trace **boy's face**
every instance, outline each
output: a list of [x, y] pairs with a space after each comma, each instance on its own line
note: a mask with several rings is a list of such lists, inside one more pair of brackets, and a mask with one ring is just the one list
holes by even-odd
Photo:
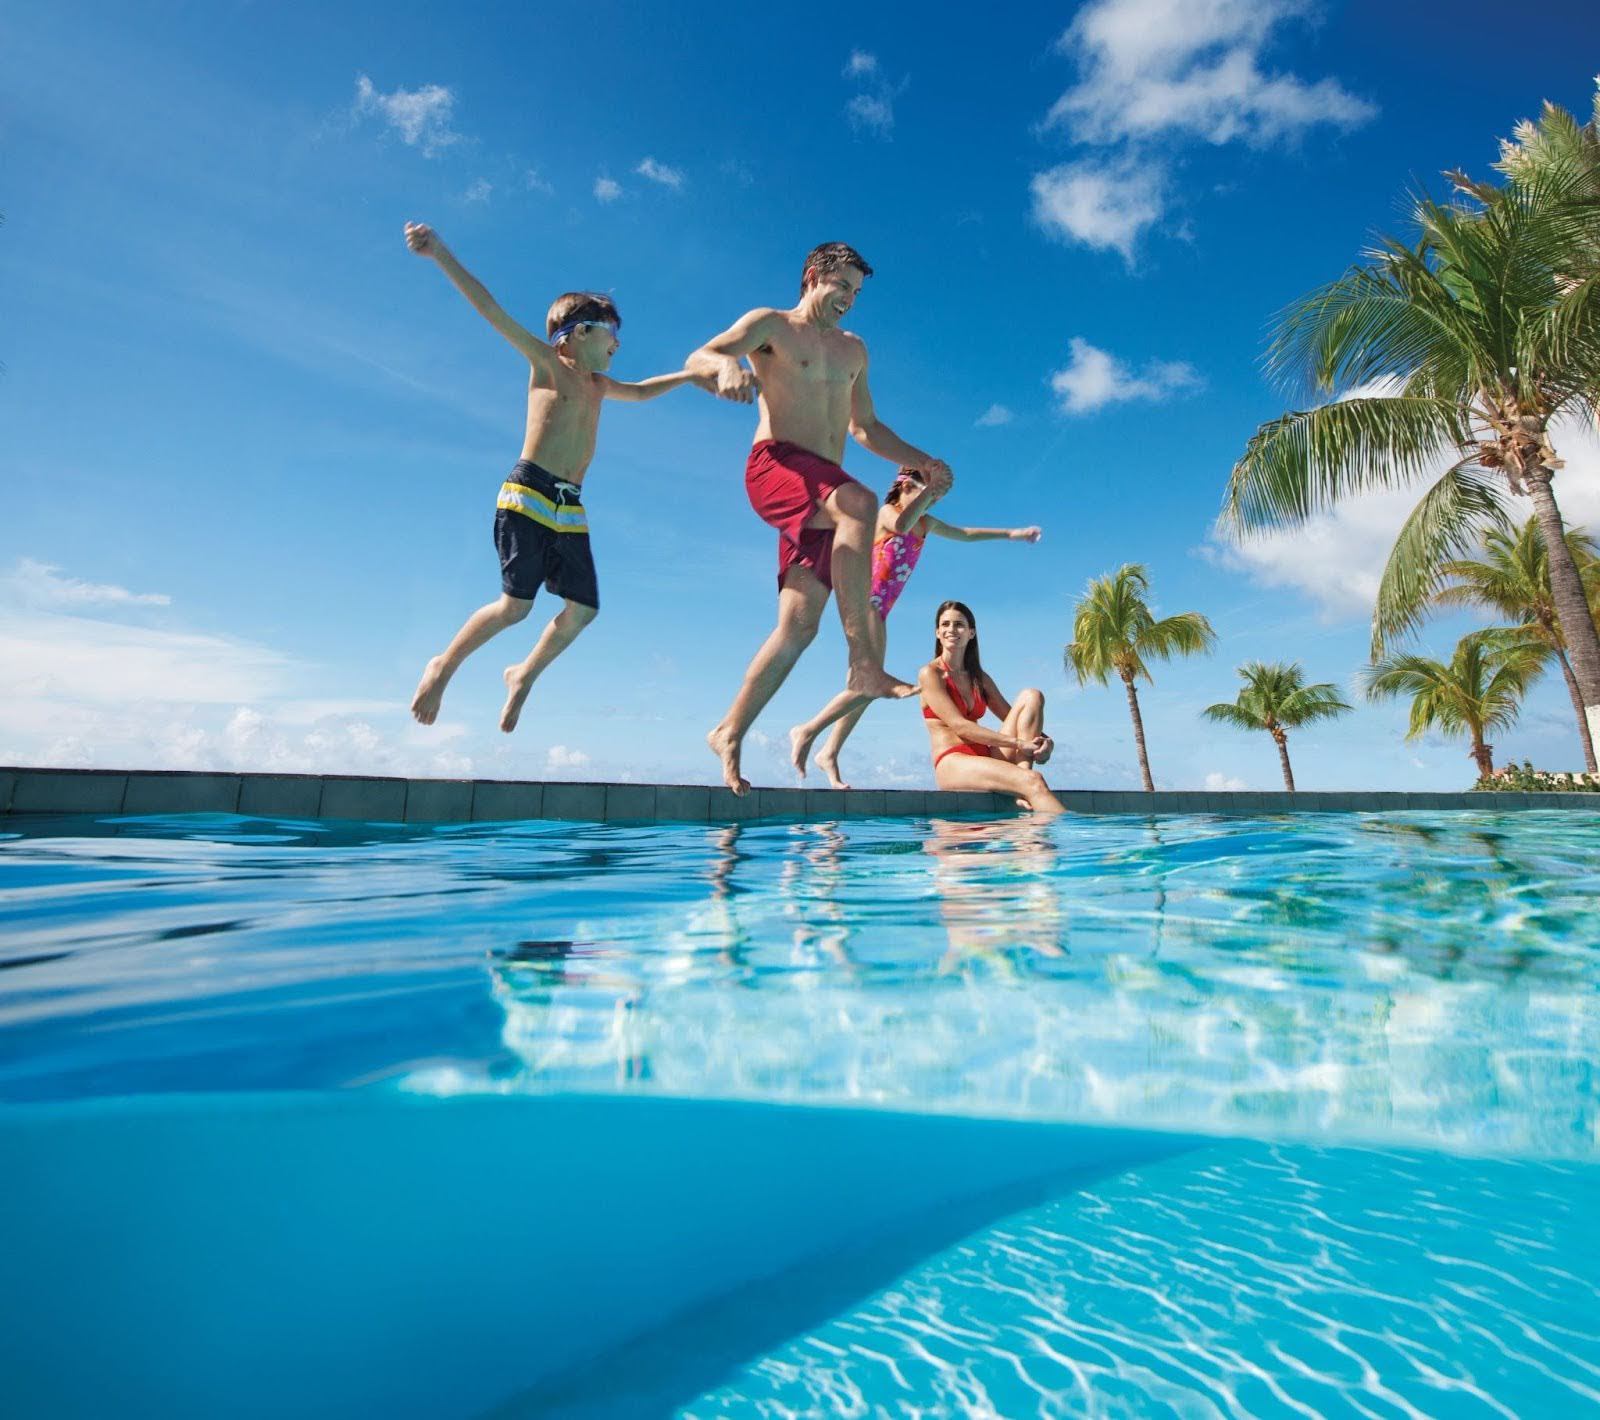
[[863, 272], [855, 266], [846, 264], [820, 274], [814, 282], [811, 289], [822, 313], [836, 325], [851, 308], [860, 291], [865, 278]]
[[618, 335], [609, 325], [599, 322], [586, 322], [579, 325], [567, 338], [566, 344], [575, 363], [588, 371], [605, 371], [620, 344]]

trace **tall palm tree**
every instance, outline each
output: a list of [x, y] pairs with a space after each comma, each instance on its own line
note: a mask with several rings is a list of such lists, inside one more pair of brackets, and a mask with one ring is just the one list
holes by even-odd
[[1125, 564], [1114, 573], [1090, 581], [1074, 613], [1073, 639], [1064, 649], [1064, 661], [1082, 686], [1090, 681], [1105, 685], [1114, 672], [1125, 685], [1144, 790], [1154, 791], [1135, 682], [1138, 676], [1153, 684], [1146, 659], [1164, 660], [1211, 651], [1217, 638], [1207, 618], [1198, 612], [1182, 613], [1157, 621], [1145, 600], [1149, 585], [1147, 571], [1141, 564]]
[[1201, 713], [1210, 720], [1243, 729], [1267, 731], [1277, 747], [1286, 789], [1293, 792], [1296, 788], [1287, 747], [1287, 731], [1320, 720], [1335, 718], [1351, 709], [1331, 682], [1306, 685], [1299, 663], [1268, 663], [1251, 661], [1237, 668], [1245, 684], [1235, 702], [1213, 704]]
[[1534, 641], [1507, 642], [1480, 632], [1462, 638], [1448, 664], [1415, 653], [1395, 653], [1383, 658], [1364, 673], [1368, 699], [1382, 700], [1410, 694], [1412, 703], [1407, 739], [1416, 739], [1433, 728], [1451, 739], [1465, 735], [1470, 741], [1469, 752], [1482, 779], [1493, 772], [1492, 748], [1484, 736], [1512, 726], [1518, 718], [1523, 695], [1542, 673], [1549, 651]]
[[1222, 516], [1239, 532], [1292, 525], [1362, 489], [1429, 484], [1398, 537], [1382, 579], [1373, 621], [1373, 657], [1383, 654], [1386, 640], [1415, 625], [1440, 583], [1440, 563], [1466, 555], [1485, 526], [1508, 527], [1507, 497], [1528, 497], [1547, 550], [1552, 595], [1592, 736], [1600, 739], [1600, 644], [1551, 485], [1562, 463], [1550, 441], [1549, 424], [1564, 413], [1594, 418], [1600, 398], [1600, 269], [1574, 279], [1580, 260], [1586, 180], [1573, 162], [1536, 163], [1498, 188], [1481, 186], [1446, 204], [1418, 198], [1412, 212], [1419, 233], [1414, 244], [1384, 236], [1361, 265], [1279, 314], [1267, 363], [1274, 376], [1334, 399], [1262, 424], [1231, 473]]
[[[1582, 697], [1567, 654], [1550, 583], [1548, 557], [1535, 519], [1530, 519], [1513, 533], [1493, 526], [1482, 533], [1482, 550], [1476, 559], [1450, 559], [1439, 566], [1443, 583], [1431, 600], [1440, 607], [1484, 607], [1514, 621], [1500, 639], [1541, 645], [1559, 664], [1575, 709], [1586, 769], [1593, 774], [1597, 769], [1594, 745], [1584, 713]], [[1564, 537], [1591, 602], [1600, 592], [1600, 567], [1595, 540], [1579, 529], [1569, 529]]]

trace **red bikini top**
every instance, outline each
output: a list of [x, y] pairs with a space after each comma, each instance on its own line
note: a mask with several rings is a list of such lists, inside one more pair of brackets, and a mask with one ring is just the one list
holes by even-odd
[[[974, 680], [974, 699], [970, 710], [948, 672], [944, 670], [943, 677], [947, 689], [964, 718], [976, 722], [986, 713], [988, 708], [980, 680]], [[940, 717], [924, 702], [922, 710], [923, 717], [928, 720], [936, 720]]]

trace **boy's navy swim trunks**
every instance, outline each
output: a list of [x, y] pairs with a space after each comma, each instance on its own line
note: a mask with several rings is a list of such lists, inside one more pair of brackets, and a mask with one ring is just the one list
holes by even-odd
[[541, 586], [562, 597], [598, 610], [597, 582], [584, 510], [579, 499], [579, 486], [557, 478], [532, 461], [519, 460], [502, 486], [498, 495], [494, 534], [502, 572], [502, 588], [507, 595], [531, 601]]

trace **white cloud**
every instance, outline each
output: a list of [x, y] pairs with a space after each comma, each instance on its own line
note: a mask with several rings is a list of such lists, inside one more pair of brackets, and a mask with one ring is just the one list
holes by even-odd
[[1228, 776], [1218, 772], [1212, 772], [1205, 775], [1204, 786], [1205, 790], [1212, 792], [1234, 792], [1246, 790], [1249, 786], [1242, 779]]
[[585, 752], [562, 745], [552, 745], [547, 752], [546, 768], [555, 771], [584, 768], [590, 764], [590, 756]]
[[846, 105], [846, 112], [854, 128], [872, 133], [875, 137], [886, 138], [891, 134], [894, 123], [892, 96], [887, 94], [877, 95], [860, 94], [851, 98]]
[[873, 54], [859, 50], [851, 52], [843, 73], [848, 77], [857, 77], [874, 74], [878, 69], [878, 61]]
[[471, 183], [464, 194], [465, 200], [469, 202], [487, 202], [493, 190], [493, 184], [485, 178], [479, 177]]
[[622, 196], [623, 190], [620, 185], [609, 177], [601, 176], [594, 181], [593, 193], [596, 199], [603, 203], [609, 203], [616, 200]]
[[[1371, 617], [1381, 577], [1396, 536], [1428, 484], [1421, 482], [1403, 489], [1363, 492], [1309, 519], [1299, 527], [1248, 537], [1236, 542], [1215, 527], [1202, 551], [1210, 561], [1244, 573], [1261, 586], [1304, 594], [1325, 623], [1367, 621]], [[1582, 526], [1600, 536], [1600, 441], [1579, 422], [1562, 420], [1552, 426], [1552, 440], [1566, 462], [1552, 485], [1567, 526]], [[1508, 496], [1511, 517], [1524, 522], [1532, 513], [1530, 501]]]
[[0, 580], [5, 598], [31, 607], [60, 608], [167, 606], [171, 604], [170, 595], [159, 593], [134, 593], [118, 585], [92, 583], [76, 578], [61, 576], [59, 567], [23, 557], [13, 571]]
[[1174, 133], [1216, 144], [1239, 141], [1258, 146], [1296, 135], [1320, 123], [1348, 129], [1370, 120], [1375, 108], [1327, 77], [1310, 84], [1290, 74], [1270, 74], [1262, 68], [1262, 53], [1275, 29], [1311, 8], [1306, 0], [1094, 0], [1081, 9], [1057, 45], [1061, 51], [1077, 60], [1080, 80], [1053, 105], [1045, 124], [1064, 126], [1078, 142], [1101, 144], [1152, 139]]
[[1070, 364], [1051, 375], [1051, 385], [1060, 400], [1060, 409], [1069, 414], [1086, 414], [1115, 403], [1135, 401], [1158, 402], [1199, 388], [1203, 382], [1197, 372], [1185, 362], [1149, 361], [1136, 373], [1119, 359], [1076, 336], [1070, 342]]
[[732, 178], [742, 186], [752, 186], [756, 178], [756, 171], [753, 165], [741, 159], [728, 159], [719, 164], [719, 171]]
[[396, 131], [407, 145], [420, 148], [424, 155], [431, 157], [462, 139], [451, 127], [455, 96], [449, 88], [435, 84], [426, 85], [414, 90], [399, 88], [388, 94], [379, 92], [366, 74], [358, 76], [355, 108], [356, 114], [376, 114]]
[[1011, 423], [1015, 417], [1014, 412], [1002, 404], [996, 403], [990, 405], [986, 411], [978, 417], [975, 423], [977, 427], [997, 427]]
[[681, 188], [684, 180], [681, 171], [657, 162], [653, 157], [646, 156], [634, 170], [638, 174], [655, 183], [676, 190]]
[[1164, 166], [1155, 161], [1142, 161], [1126, 155], [1110, 159], [1088, 159], [1060, 165], [1035, 175], [1031, 184], [1034, 218], [1051, 237], [1079, 242], [1098, 250], [1117, 250], [1131, 266], [1138, 235], [1159, 220], [1164, 209], [1167, 176]]
[[526, 168], [523, 174], [523, 185], [526, 190], [538, 192], [550, 196], [554, 191], [553, 187], [548, 181], [544, 180], [536, 169]]

